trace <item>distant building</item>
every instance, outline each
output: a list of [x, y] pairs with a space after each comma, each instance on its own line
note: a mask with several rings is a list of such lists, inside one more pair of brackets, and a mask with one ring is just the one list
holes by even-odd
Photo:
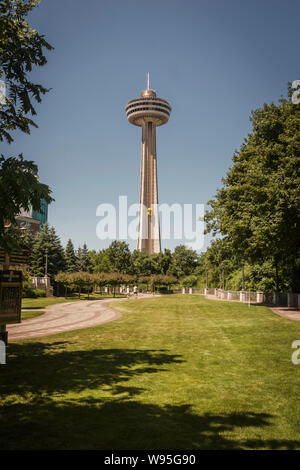
[[32, 208], [28, 211], [22, 210], [18, 216], [15, 216], [19, 227], [24, 227], [28, 230], [34, 235], [41, 230], [42, 226], [47, 222], [48, 218], [48, 204], [43, 198], [41, 201], [41, 212], [35, 211]]

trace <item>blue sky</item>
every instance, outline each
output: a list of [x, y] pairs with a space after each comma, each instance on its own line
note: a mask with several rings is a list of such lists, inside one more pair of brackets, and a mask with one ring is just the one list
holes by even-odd
[[[86, 242], [89, 248], [99, 249], [108, 246], [109, 241], [100, 241], [96, 236], [96, 207], [102, 203], [117, 204], [119, 195], [127, 195], [129, 204], [139, 201], [140, 148], [141, 130], [127, 122], [124, 107], [129, 100], [137, 97], [146, 85], [146, 73], [150, 71], [150, 85], [160, 97], [168, 100], [173, 108], [169, 123], [157, 129], [157, 148], [160, 203], [205, 203], [214, 195], [231, 163], [232, 156], [250, 130], [249, 114], [265, 102], [277, 101], [281, 95], [286, 95], [287, 83], [300, 78], [299, 33], [300, 3], [295, 0], [181, 0], [121, 0], [115, 1], [88, 0], [42, 0], [41, 5], [30, 14], [29, 21], [56, 49], [47, 53], [48, 61], [47, 66], [34, 70], [33, 79], [52, 89], [37, 108], [38, 129], [32, 129], [30, 136], [14, 133], [15, 141], [12, 145], [1, 144], [1, 152], [8, 156], [22, 152], [25, 158], [35, 160], [39, 167], [40, 179], [52, 188], [55, 201], [49, 208], [49, 223], [54, 226], [64, 245], [70, 237], [76, 246]], [[173, 248], [179, 241], [163, 242], [163, 247]]]

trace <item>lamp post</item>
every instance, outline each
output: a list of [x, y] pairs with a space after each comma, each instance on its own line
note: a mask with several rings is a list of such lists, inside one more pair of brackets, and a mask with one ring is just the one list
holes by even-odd
[[206, 289], [208, 289], [208, 269], [209, 268], [205, 267], [206, 281]]
[[[5, 252], [4, 269], [4, 270], [8, 270], [9, 269], [10, 259], [9, 254]], [[4, 225], [5, 231], [6, 232], [10, 229], [11, 225], [12, 225], [10, 221], [5, 221]]]
[[45, 277], [47, 277], [48, 273], [48, 248], [46, 248], [45, 251]]
[[20, 229], [21, 233], [21, 238], [23, 239], [25, 238], [27, 229], [26, 226], [22, 226]]
[[244, 269], [245, 261], [243, 257], [242, 262], [242, 291], [246, 290], [245, 289], [244, 280]]
[[225, 286], [224, 273], [224, 264], [223, 262], [221, 266], [222, 270], [222, 288], [223, 292], [225, 290]]

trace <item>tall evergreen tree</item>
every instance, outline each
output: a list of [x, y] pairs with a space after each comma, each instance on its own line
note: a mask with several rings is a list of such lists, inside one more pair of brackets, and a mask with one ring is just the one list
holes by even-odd
[[48, 250], [48, 274], [51, 278], [60, 271], [64, 270], [65, 266], [64, 255], [64, 251], [59, 238], [56, 233], [54, 227], [49, 227], [48, 223], [45, 223], [41, 231], [36, 236], [34, 240], [32, 254], [31, 264], [30, 266], [32, 274], [36, 276], [45, 276], [46, 252], [46, 247]]
[[90, 270], [90, 262], [89, 251], [87, 247], [86, 243], [84, 243], [83, 248], [79, 247], [77, 251], [77, 267], [78, 271], [89, 272]]
[[77, 260], [73, 244], [71, 239], [69, 239], [66, 246], [65, 255], [65, 270], [68, 272], [75, 272], [77, 269]]
[[31, 230], [27, 229], [25, 233], [24, 243], [26, 250], [28, 250], [28, 264], [30, 267], [32, 259], [32, 254], [34, 242], [34, 235], [33, 235]]

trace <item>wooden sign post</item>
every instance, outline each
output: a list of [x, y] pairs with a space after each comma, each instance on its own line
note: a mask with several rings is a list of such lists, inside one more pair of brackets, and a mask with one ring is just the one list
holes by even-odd
[[22, 291], [22, 271], [16, 270], [5, 270], [0, 272], [0, 340], [4, 341], [7, 345], [7, 339], [6, 324], [17, 323], [21, 323], [21, 313]]

